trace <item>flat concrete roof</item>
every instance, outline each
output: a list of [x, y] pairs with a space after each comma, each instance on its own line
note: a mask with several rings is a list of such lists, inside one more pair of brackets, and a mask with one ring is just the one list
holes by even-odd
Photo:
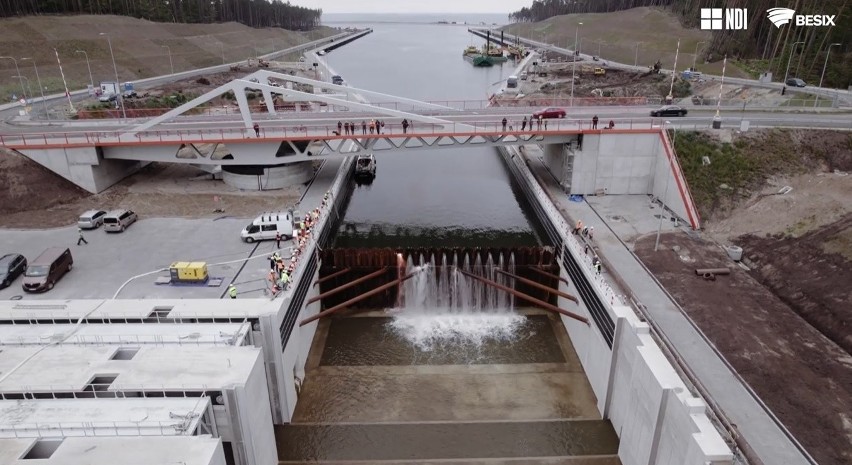
[[34, 437], [105, 436], [155, 436], [192, 435], [210, 403], [210, 397], [189, 398], [137, 398], [93, 399], [19, 400], [0, 400], [0, 437], [9, 438]]
[[256, 299], [123, 299], [14, 301], [0, 300], [0, 321], [20, 321], [42, 319], [58, 319], [75, 321], [83, 317], [94, 319], [118, 319], [125, 318], [132, 319], [149, 318], [156, 308], [162, 315], [167, 311], [167, 318], [229, 318], [233, 319], [254, 318], [268, 314], [276, 314], [282, 306], [282, 300]]
[[71, 324], [30, 324], [0, 325], [0, 346], [29, 345], [46, 345], [54, 343], [73, 344], [112, 344], [135, 345], [147, 344], [162, 345], [166, 344], [211, 345], [242, 345], [250, 328], [250, 323], [173, 324], [169, 323], [131, 323], [127, 324], [82, 324], [78, 326]]
[[167, 437], [83, 437], [65, 438], [59, 446], [48, 459], [35, 460], [31, 459], [24, 460], [20, 459], [29, 451], [36, 439], [0, 439], [0, 465], [159, 465], [163, 464], [206, 465], [219, 462], [214, 461], [215, 456], [222, 453], [219, 439], [206, 436], [173, 436]]
[[142, 346], [130, 360], [109, 360], [122, 345], [91, 346], [70, 345], [52, 346], [5, 346], [0, 353], [0, 392], [80, 392], [96, 376], [116, 376], [108, 390], [174, 390], [221, 389], [226, 386], [246, 384], [253, 366], [261, 356], [261, 349], [252, 347], [208, 346]]

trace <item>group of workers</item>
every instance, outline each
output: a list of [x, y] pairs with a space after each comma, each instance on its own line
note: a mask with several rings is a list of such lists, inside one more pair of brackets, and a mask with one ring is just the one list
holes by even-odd
[[[588, 256], [590, 249], [590, 242], [593, 238], [594, 232], [594, 226], [585, 226], [582, 220], [578, 220], [572, 232], [575, 235], [580, 235], [589, 239], [585, 242], [584, 253]], [[601, 272], [601, 262], [597, 254], [592, 251], [594, 255], [592, 263], [593, 268], [599, 276]]]
[[[369, 134], [381, 134], [381, 130], [385, 127], [385, 122], [377, 119], [371, 119], [369, 122], [363, 119], [360, 125], [363, 136], [367, 134], [369, 129]], [[346, 122], [338, 121], [337, 126], [337, 131], [334, 131], [336, 135], [356, 135], [358, 125], [354, 122]], [[406, 130], [408, 126], [407, 120], [403, 120], [403, 129]]]
[[306, 213], [304, 218], [298, 223], [294, 229], [294, 237], [296, 244], [292, 252], [289, 263], [285, 265], [285, 261], [277, 251], [270, 256], [270, 271], [268, 277], [273, 295], [277, 294], [280, 291], [286, 290], [292, 279], [292, 275], [297, 266], [304, 250], [308, 244], [309, 238], [313, 228], [319, 221], [322, 212], [330, 202], [331, 195], [328, 190], [324, 195], [321, 206], [311, 211]]

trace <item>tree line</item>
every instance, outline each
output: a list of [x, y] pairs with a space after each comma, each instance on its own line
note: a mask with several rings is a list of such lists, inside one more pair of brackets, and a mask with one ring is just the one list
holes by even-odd
[[[539, 22], [558, 15], [588, 13], [605, 13], [640, 7], [658, 7], [667, 9], [675, 14], [684, 26], [699, 28], [700, 8], [748, 8], [748, 22], [746, 30], [728, 30], [714, 31], [710, 43], [704, 48], [705, 58], [715, 61], [726, 55], [731, 59], [757, 59], [766, 61], [764, 68], [782, 79], [789, 63], [792, 77], [794, 70], [799, 70], [798, 76], [815, 85], [819, 80], [830, 44], [839, 42], [840, 46], [833, 46], [825, 75], [824, 85], [845, 88], [852, 83], [852, 20], [848, 6], [849, 0], [597, 0], [576, 1], [572, 0], [534, 0], [530, 7], [525, 7], [510, 14], [509, 19], [514, 22]], [[766, 10], [775, 7], [786, 7], [795, 10], [797, 14], [835, 15], [835, 27], [795, 26], [792, 22], [777, 29], [766, 17]]]
[[302, 7], [278, 0], [269, 1], [265, 0], [0, 0], [0, 17], [10, 17], [32, 15], [63, 14], [104, 14], [130, 16], [157, 22], [195, 23], [238, 22], [251, 27], [278, 27], [294, 30], [308, 30], [320, 25], [321, 10]]

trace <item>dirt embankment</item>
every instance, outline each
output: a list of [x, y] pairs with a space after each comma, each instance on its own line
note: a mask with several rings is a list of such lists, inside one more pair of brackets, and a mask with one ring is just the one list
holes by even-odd
[[[661, 240], [662, 250], [654, 253], [655, 235], [651, 235], [636, 241], [635, 252], [752, 388], [821, 465], [846, 465], [852, 462], [852, 364], [851, 356], [806, 322], [780, 298], [732, 263], [725, 253], [714, 243], [676, 233], [664, 235]], [[804, 252], [790, 257], [788, 272], [804, 277], [800, 280], [816, 283], [823, 277], [826, 281], [818, 287], [827, 291], [833, 288], [832, 297], [822, 297], [816, 301], [845, 308], [847, 323], [849, 318], [848, 297], [845, 304], [834, 299], [849, 291], [850, 276], [831, 275], [829, 265], [822, 274], [813, 272], [826, 265], [808, 259]], [[695, 275], [694, 268], [699, 267], [731, 267], [732, 273], [728, 276], [719, 276], [714, 282]], [[785, 255], [789, 250], [777, 250], [771, 255]], [[810, 291], [805, 300], [815, 296]]]
[[90, 194], [25, 157], [0, 149], [0, 227], [15, 228], [42, 228], [66, 226], [75, 223], [79, 214], [88, 209], [103, 209], [130, 208], [143, 217], [158, 217], [213, 218], [221, 216], [252, 217], [262, 212], [280, 210], [294, 204], [301, 194], [302, 186], [296, 186], [281, 190], [257, 192], [237, 190], [191, 166], [176, 164], [152, 164], [130, 177], [99, 194]]

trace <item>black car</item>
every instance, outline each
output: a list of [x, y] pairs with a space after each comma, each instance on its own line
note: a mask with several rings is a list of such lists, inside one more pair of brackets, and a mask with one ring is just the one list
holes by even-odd
[[653, 117], [678, 116], [684, 116], [687, 114], [687, 110], [682, 107], [674, 105], [670, 105], [668, 106], [664, 106], [656, 110], [652, 110], [649, 114]]
[[27, 267], [27, 261], [25, 257], [19, 254], [8, 254], [0, 257], [0, 289], [4, 288], [10, 285], [17, 277], [25, 272]]
[[806, 83], [801, 79], [797, 78], [788, 78], [786, 82], [786, 86], [799, 87], [803, 88], [806, 87]]

